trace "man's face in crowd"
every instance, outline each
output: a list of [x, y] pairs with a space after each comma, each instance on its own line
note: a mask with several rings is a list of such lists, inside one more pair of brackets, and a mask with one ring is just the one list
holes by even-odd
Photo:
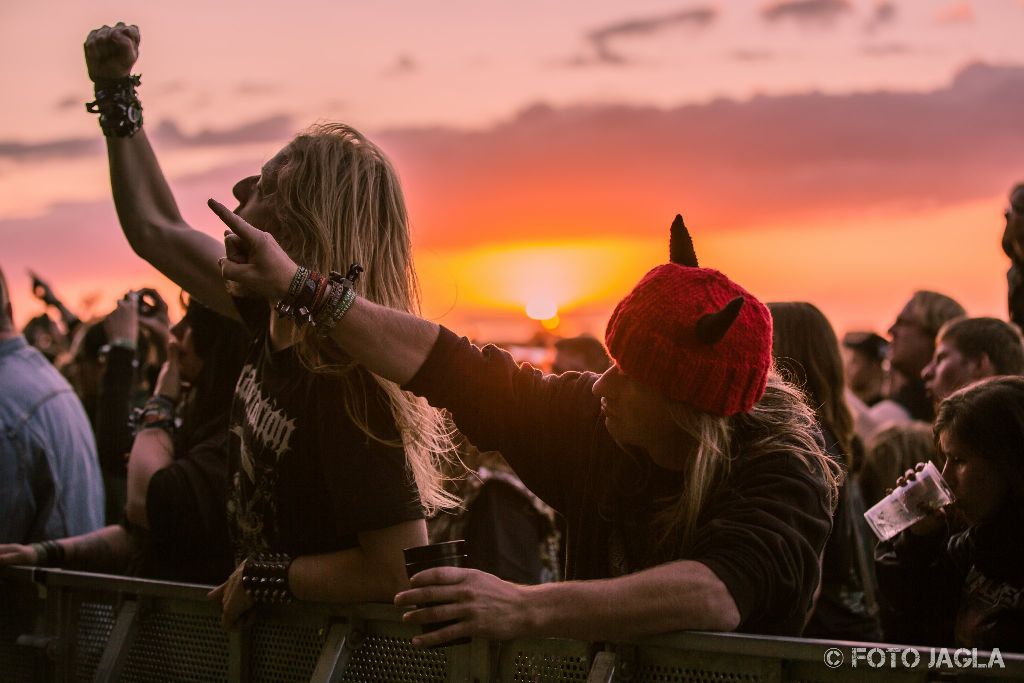
[[670, 402], [659, 394], [624, 374], [616, 363], [598, 378], [593, 387], [593, 393], [601, 399], [602, 413], [608, 432], [619, 445], [625, 447], [639, 447], [645, 450], [659, 466], [677, 470], [682, 464], [677, 461], [667, 462], [659, 455], [666, 450], [665, 446], [679, 441], [678, 430], [669, 413]]
[[933, 352], [934, 340], [931, 334], [921, 325], [912, 306], [909, 302], [900, 313], [895, 321], [888, 331], [891, 338], [890, 351], [890, 361], [893, 367], [900, 372], [911, 377], [916, 377], [930, 361]]
[[956, 505], [971, 525], [987, 520], [996, 512], [1009, 494], [1009, 484], [992, 461], [982, 458], [967, 450], [955, 440], [949, 437], [946, 431], [939, 436], [939, 444], [947, 459], [941, 474], [952, 490], [956, 498]]
[[935, 403], [939, 403], [956, 390], [986, 376], [980, 359], [971, 359], [960, 352], [953, 343], [942, 340], [938, 343], [933, 357], [922, 373], [927, 392]]
[[280, 151], [262, 167], [260, 174], [246, 177], [236, 183], [231, 192], [240, 203], [234, 212], [253, 226], [271, 233], [280, 242], [281, 238], [274, 208], [273, 196], [276, 191], [276, 180], [278, 168], [286, 161], [286, 148]]

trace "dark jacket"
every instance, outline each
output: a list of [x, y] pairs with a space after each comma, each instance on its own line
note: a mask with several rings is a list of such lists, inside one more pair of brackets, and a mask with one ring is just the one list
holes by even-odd
[[879, 543], [876, 552], [876, 567], [880, 588], [887, 600], [898, 610], [917, 613], [939, 624], [954, 624], [941, 635], [943, 641], [926, 644], [999, 649], [1024, 652], [1024, 511], [1008, 509], [995, 515], [992, 520], [960, 532], [921, 536], [905, 531], [890, 541]]
[[[603, 579], [674, 560], [689, 559], [705, 564], [726, 585], [742, 617], [738, 631], [766, 634], [799, 635], [819, 579], [818, 561], [831, 527], [831, 508], [825, 482], [797, 456], [784, 453], [745, 458], [741, 452], [733, 462], [729, 478], [713, 490], [698, 523], [695, 539], [686, 547], [659, 546], [654, 519], [666, 495], [679, 495], [682, 484], [678, 473], [657, 467], [645, 456], [626, 452], [612, 440], [600, 415], [600, 402], [591, 389], [598, 375], [572, 372], [547, 376], [528, 365], [518, 366], [509, 354], [491, 345], [481, 350], [444, 328], [421, 369], [405, 388], [427, 398], [432, 405], [449, 409], [459, 429], [481, 450], [499, 450], [528, 487], [567, 519], [566, 579]], [[757, 435], [737, 435], [741, 442]]]

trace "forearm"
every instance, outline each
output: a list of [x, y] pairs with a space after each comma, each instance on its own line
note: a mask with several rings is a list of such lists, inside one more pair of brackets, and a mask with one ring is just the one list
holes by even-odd
[[685, 630], [733, 631], [740, 625], [740, 616], [732, 597], [725, 586], [707, 566], [693, 561], [677, 561], [632, 574], [612, 579], [542, 584], [525, 588], [524, 608], [527, 621], [525, 632], [531, 637], [559, 637], [586, 640], [630, 640], [649, 635]]
[[66, 332], [70, 335], [78, 328], [82, 321], [75, 314], [65, 307], [62, 303], [58, 303], [57, 307], [65, 327]]
[[135, 381], [134, 350], [120, 347], [112, 347], [107, 357], [107, 366], [104, 373], [96, 415], [96, 441], [101, 467], [108, 472], [114, 472], [124, 477], [125, 465], [125, 454], [129, 453], [133, 443], [129, 420], [131, 412], [131, 395]]
[[325, 554], [300, 556], [293, 561], [289, 571], [289, 586], [295, 596], [302, 600], [331, 602], [392, 601], [395, 593], [408, 587], [402, 548], [424, 545], [428, 542], [425, 521], [412, 520], [381, 529], [360, 533], [358, 547]]
[[129, 560], [131, 553], [131, 539], [126, 529], [119, 525], [111, 525], [83, 535], [58, 540], [65, 553], [64, 567], [78, 570], [108, 572], [120, 572]]
[[401, 385], [411, 380], [427, 358], [439, 334], [439, 325], [408, 313], [378, 305], [358, 297], [345, 317], [331, 330], [331, 336], [345, 352], [373, 373]]
[[160, 243], [159, 232], [164, 229], [184, 223], [175, 200], [144, 130], [140, 131], [130, 138], [106, 137], [112, 192], [119, 220], [129, 242], [135, 251], [148, 260], [147, 251]]
[[149, 525], [146, 507], [146, 498], [150, 480], [155, 472], [173, 463], [173, 445], [170, 435], [162, 429], [151, 428], [141, 431], [136, 437], [132, 447], [128, 468], [127, 517], [132, 524], [148, 529]]
[[319, 602], [390, 602], [397, 591], [409, 587], [404, 572], [404, 567], [400, 570], [381, 566], [371, 560], [360, 547], [326, 554], [300, 556], [292, 562], [288, 577], [290, 590], [300, 600]]
[[133, 250], [172, 281], [221, 315], [237, 320], [237, 314], [220, 277], [217, 260], [224, 253], [221, 244], [211, 236], [193, 229], [184, 220], [143, 128], [131, 138], [106, 137], [113, 197], [122, 230]]

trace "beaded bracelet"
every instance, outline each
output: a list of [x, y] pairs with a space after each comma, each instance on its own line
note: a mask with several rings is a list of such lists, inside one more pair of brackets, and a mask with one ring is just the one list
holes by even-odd
[[335, 288], [340, 291], [340, 296], [332, 297], [329, 303], [319, 317], [317, 323], [317, 332], [319, 337], [326, 337], [337, 323], [341, 320], [351, 307], [356, 297], [354, 286], [364, 269], [358, 264], [352, 264], [347, 274], [343, 277], [335, 271], [331, 271], [331, 279]]
[[337, 307], [346, 290], [341, 286], [333, 281], [328, 284], [329, 290], [325, 297], [324, 302], [317, 314], [313, 323], [317, 327], [318, 333], [322, 335], [324, 329], [327, 325], [332, 313]]
[[48, 540], [31, 544], [29, 545], [36, 552], [36, 566], [61, 566], [64, 562], [66, 554], [65, 548], [58, 542], [54, 540]]
[[275, 305], [275, 309], [281, 318], [287, 317], [292, 314], [294, 306], [305, 285], [311, 274], [311, 271], [305, 267], [299, 266], [290, 283], [288, 293]]
[[148, 429], [161, 429], [173, 436], [177, 427], [175, 402], [167, 396], [155, 395], [146, 401], [142, 408], [137, 408], [131, 415], [130, 424], [136, 437], [141, 431]]
[[133, 137], [141, 128], [143, 123], [142, 106], [134, 88], [141, 85], [141, 75], [131, 75], [121, 78], [96, 81], [94, 89], [96, 100], [86, 103], [86, 110], [90, 113], [99, 114], [99, 122], [104, 135], [108, 137]]
[[319, 336], [325, 337], [351, 307], [356, 297], [353, 286], [364, 269], [358, 264], [352, 264], [345, 276], [333, 270], [326, 278], [319, 272], [299, 266], [292, 278], [287, 294], [275, 304], [275, 309], [281, 318], [291, 316], [300, 327], [308, 323], [316, 327]]
[[274, 603], [283, 604], [292, 602], [295, 598], [290, 589], [288, 582], [288, 571], [293, 559], [288, 554], [282, 553], [257, 552], [250, 555], [245, 561], [242, 577], [242, 586], [249, 597], [257, 603]]

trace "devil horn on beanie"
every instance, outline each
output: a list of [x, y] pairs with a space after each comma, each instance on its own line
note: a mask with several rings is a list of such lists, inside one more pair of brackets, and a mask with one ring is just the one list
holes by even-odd
[[695, 267], [699, 266], [692, 239], [685, 225], [681, 214], [677, 214], [670, 228], [670, 262], [686, 266]]
[[687, 263], [667, 263], [652, 269], [616, 307], [608, 323], [605, 338], [608, 351], [625, 375], [671, 400], [680, 401], [707, 413], [726, 416], [749, 411], [763, 395], [771, 362], [772, 320], [767, 308], [757, 298], [716, 270], [697, 267], [692, 244], [681, 217], [673, 223], [671, 253]]
[[706, 344], [715, 344], [723, 338], [737, 318], [744, 303], [743, 296], [738, 296], [731, 301], [721, 310], [706, 314], [697, 321], [695, 330], [698, 340]]

